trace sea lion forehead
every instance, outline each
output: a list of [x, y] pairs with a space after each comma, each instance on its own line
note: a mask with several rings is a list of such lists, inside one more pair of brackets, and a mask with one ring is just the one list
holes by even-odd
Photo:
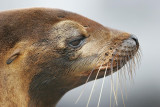
[[74, 21], [68, 20], [64, 20], [62, 21], [61, 21], [53, 25], [52, 32], [52, 33], [56, 31], [56, 35], [57, 33], [61, 34], [65, 32], [66, 34], [67, 32], [69, 33], [65, 35], [68, 36], [66, 35], [71, 36], [75, 36], [82, 35], [86, 37], [90, 36], [88, 35], [85, 27], [84, 27], [80, 24]]
[[55, 23], [53, 22], [57, 23], [58, 21], [69, 20], [74, 21], [80, 24], [84, 27], [90, 28], [91, 27], [93, 29], [101, 28], [105, 28], [104, 26], [88, 18], [76, 13], [60, 9], [52, 8], [32, 8], [30, 9], [24, 9], [24, 13], [29, 13], [29, 14], [31, 13], [34, 17], [35, 13], [37, 16], [44, 17], [44, 18], [49, 20], [51, 23]]

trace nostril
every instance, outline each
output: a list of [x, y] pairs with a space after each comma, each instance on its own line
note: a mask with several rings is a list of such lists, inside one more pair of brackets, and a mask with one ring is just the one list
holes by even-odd
[[138, 46], [139, 44], [137, 37], [133, 36], [135, 35], [129, 35], [131, 36], [129, 37], [135, 41]]

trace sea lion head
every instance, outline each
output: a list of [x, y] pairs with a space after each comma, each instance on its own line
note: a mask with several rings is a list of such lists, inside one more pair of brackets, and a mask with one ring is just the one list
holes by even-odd
[[[5, 81], [12, 83], [6, 88], [10, 88], [17, 89], [14, 85], [19, 85], [18, 89], [21, 90], [18, 92], [25, 96], [24, 98], [27, 99], [27, 104], [31, 106], [37, 105], [40, 106], [48, 106], [55, 105], [58, 100], [69, 90], [81, 85], [85, 83], [86, 80], [92, 71], [92, 74], [89, 80], [93, 80], [96, 76], [97, 72], [100, 72], [97, 78], [101, 78], [106, 70], [107, 66], [107, 75], [109, 75], [122, 67], [131, 59], [132, 59], [137, 52], [139, 47], [138, 39], [131, 34], [106, 27], [98, 23], [80, 15], [62, 10], [55, 9], [37, 8], [33, 9], [25, 9], [13, 11], [1, 12], [0, 15], [1, 19], [0, 21], [1, 25], [0, 36], [1, 39], [0, 44], [3, 47], [0, 51], [0, 58], [2, 61], [0, 66], [3, 70], [3, 74], [6, 74]], [[18, 97], [16, 101], [18, 105]], [[15, 99], [15, 97], [10, 99]]]

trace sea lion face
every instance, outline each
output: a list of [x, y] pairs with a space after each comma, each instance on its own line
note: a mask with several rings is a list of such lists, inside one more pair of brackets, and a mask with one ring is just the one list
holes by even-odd
[[[42, 47], [36, 44], [43, 44], [40, 42], [44, 42], [45, 49], [40, 51], [38, 49], [39, 56], [38, 54], [37, 58], [42, 60], [40, 61], [38, 60], [36, 64], [41, 70], [39, 71], [38, 75], [42, 73], [46, 72], [53, 76], [56, 81], [56, 78], [59, 82], [58, 83], [61, 87], [61, 83], [63, 83], [62, 87], [65, 88], [72, 88], [80, 85], [84, 83], [89, 74], [93, 71], [94, 72], [91, 77], [91, 81], [95, 77], [98, 70], [101, 65], [101, 67], [100, 71], [98, 78], [102, 77], [106, 68], [107, 67], [108, 67], [107, 74], [108, 76], [111, 72], [111, 68], [113, 67], [113, 72], [114, 72], [121, 68], [127, 61], [131, 59], [138, 49], [138, 42], [133, 39], [131, 38], [133, 38], [130, 34], [103, 27], [95, 29], [92, 32], [92, 26], [88, 27], [84, 26], [80, 22], [76, 21], [67, 20], [63, 20], [53, 25], [53, 26], [49, 32], [49, 34], [46, 40], [43, 39], [39, 41], [33, 45], [34, 50], [33, 55], [31, 53], [27, 59], [28, 59], [33, 62], [31, 56], [35, 57], [35, 50]], [[32, 62], [27, 62], [30, 63]]]
[[[24, 86], [24, 91], [26, 96], [29, 96], [30, 101], [30, 105], [34, 105], [35, 103], [40, 102], [39, 105], [53, 105], [57, 102], [58, 96], [62, 96], [67, 91], [80, 85], [84, 84], [91, 72], [93, 72], [89, 80], [93, 80], [98, 72], [99, 72], [98, 78], [102, 78], [107, 67], [107, 75], [111, 74], [111, 73], [116, 71], [125, 65], [127, 61], [131, 59], [136, 53], [139, 47], [138, 40], [130, 34], [116, 30], [105, 27], [89, 19], [79, 15], [61, 10], [43, 9], [30, 9], [28, 10], [24, 10], [11, 13], [14, 17], [15, 21], [8, 23], [3, 27], [4, 31], [9, 31], [9, 33], [2, 33], [2, 35], [7, 34], [2, 39], [6, 37], [11, 37], [11, 35], [16, 35], [9, 42], [12, 46], [7, 47], [11, 47], [4, 58], [6, 62], [4, 69], [14, 71], [12, 73], [16, 72], [21, 85]], [[17, 16], [12, 14], [18, 14]]]

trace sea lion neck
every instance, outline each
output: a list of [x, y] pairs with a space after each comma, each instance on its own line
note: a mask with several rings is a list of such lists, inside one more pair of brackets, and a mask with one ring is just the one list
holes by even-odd
[[[49, 82], [47, 85], [43, 84], [43, 86], [42, 86], [37, 87], [40, 89], [34, 88], [36, 89], [31, 89], [29, 90], [30, 96], [29, 106], [32, 106], [30, 107], [37, 105], [39, 107], [46, 107], [44, 106], [49, 107], [55, 107], [55, 106], [57, 103], [66, 92], [70, 90], [69, 89], [61, 88], [56, 87], [56, 85], [51, 85]], [[52, 82], [54, 82], [53, 80]]]
[[[71, 79], [73, 80], [67, 81], [67, 78], [70, 78], [70, 76], [62, 77], [64, 76], [58, 77], [52, 75], [52, 74], [45, 72], [42, 73], [40, 73], [33, 78], [31, 83], [30, 84], [29, 93], [30, 97], [30, 101], [29, 105], [34, 106], [34, 105], [38, 105], [38, 107], [45, 107], [43, 106], [50, 107], [54, 107], [57, 103], [62, 97], [65, 93], [74, 88], [78, 86], [83, 84], [87, 78], [88, 77], [83, 78], [81, 77], [76, 77]], [[76, 82], [77, 78], [79, 78], [79, 80], [77, 81]], [[79, 81], [81, 81], [81, 83], [77, 82]]]

